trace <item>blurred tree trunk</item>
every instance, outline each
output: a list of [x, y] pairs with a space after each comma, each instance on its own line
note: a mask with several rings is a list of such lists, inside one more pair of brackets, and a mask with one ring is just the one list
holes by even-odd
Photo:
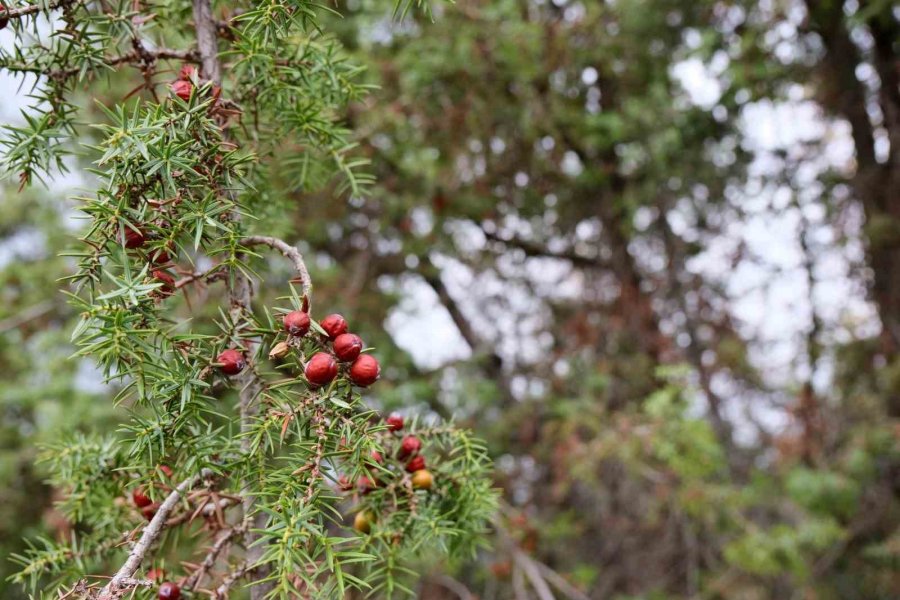
[[[865, 212], [868, 243], [868, 261], [873, 273], [872, 297], [877, 306], [883, 329], [882, 338], [885, 353], [894, 354], [900, 349], [900, 192], [900, 73], [900, 57], [897, 52], [897, 42], [900, 38], [900, 28], [892, 15], [892, 4], [885, 2], [878, 6], [863, 2], [857, 15], [865, 15], [864, 23], [872, 37], [871, 56], [864, 56], [851, 37], [851, 25], [843, 11], [843, 3], [808, 0], [810, 27], [821, 37], [826, 54], [821, 64], [825, 81], [819, 97], [826, 109], [845, 118], [850, 123], [856, 151], [857, 169], [852, 183]], [[871, 62], [881, 82], [877, 94], [870, 94], [856, 74], [857, 66], [867, 61]], [[883, 127], [889, 141], [886, 156], [880, 156], [876, 149], [879, 131]], [[889, 407], [894, 415], [900, 415], [900, 392], [892, 390]], [[874, 124], [870, 114], [875, 104], [879, 107], [883, 121]]]

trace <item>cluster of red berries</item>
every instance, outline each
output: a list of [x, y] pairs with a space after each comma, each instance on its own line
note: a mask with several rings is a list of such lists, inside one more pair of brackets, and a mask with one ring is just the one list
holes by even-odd
[[[376, 358], [368, 354], [361, 354], [365, 344], [358, 335], [348, 332], [348, 326], [344, 317], [338, 314], [333, 314], [326, 317], [319, 323], [331, 344], [332, 352], [316, 352], [305, 365], [304, 374], [308, 382], [314, 386], [323, 386], [332, 382], [338, 375], [340, 368], [339, 362], [348, 363], [347, 376], [353, 384], [365, 388], [378, 380], [380, 373], [380, 366]], [[284, 329], [290, 337], [299, 338], [308, 334], [311, 327], [311, 320], [307, 312], [300, 310], [295, 310], [286, 314], [283, 318]], [[216, 358], [220, 371], [227, 375], [234, 375], [242, 371], [246, 365], [244, 353], [240, 350], [232, 348], [224, 351]], [[282, 341], [271, 350], [270, 357], [280, 358], [286, 355], [290, 347]]]
[[[405, 471], [411, 473], [410, 483], [414, 489], [430, 490], [434, 483], [434, 478], [432, 474], [427, 468], [425, 457], [421, 452], [423, 443], [416, 435], [406, 435], [401, 438], [395, 455], [397, 460], [402, 464]], [[357, 513], [354, 519], [354, 528], [363, 533], [368, 533], [375, 516], [369, 511], [364, 510]], [[370, 476], [363, 476], [357, 482], [356, 487], [361, 494], [366, 495], [378, 487], [379, 483], [376, 476], [370, 472]], [[403, 417], [394, 413], [385, 420], [389, 431], [399, 436], [405, 425]], [[338, 482], [339, 487], [344, 491], [351, 491], [355, 486], [343, 475]], [[384, 464], [384, 457], [376, 451], [371, 454], [372, 460], [379, 464]]]
[[[304, 373], [310, 384], [317, 386], [327, 385], [337, 377], [339, 369], [338, 361], [350, 364], [347, 374], [352, 383], [361, 387], [366, 387], [378, 380], [380, 373], [380, 366], [376, 358], [368, 354], [361, 354], [364, 347], [363, 340], [357, 335], [349, 332], [347, 321], [340, 314], [330, 314], [319, 323], [331, 342], [333, 354], [325, 352], [318, 352], [311, 357], [306, 366]], [[305, 335], [309, 327], [309, 317], [304, 311], [293, 311], [284, 316], [284, 328], [290, 334], [296, 336]]]

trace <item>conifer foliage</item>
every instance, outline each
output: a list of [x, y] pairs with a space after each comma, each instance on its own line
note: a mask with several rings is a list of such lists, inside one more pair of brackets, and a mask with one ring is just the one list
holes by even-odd
[[[312, 277], [297, 247], [259, 230], [257, 216], [278, 209], [272, 179], [297, 192], [331, 186], [338, 195], [362, 196], [372, 182], [336, 114], [367, 90], [353, 80], [360, 70], [342, 57], [339, 46], [322, 31], [319, 5], [297, 0], [269, 0], [214, 6], [208, 0], [112, 1], [53, 0], [34, 4], [0, 2], [0, 25], [15, 35], [14, 49], [0, 53], [0, 69], [21, 76], [34, 101], [21, 126], [6, 126], [1, 137], [3, 169], [25, 186], [77, 164], [68, 154], [91, 160], [98, 190], [77, 200], [87, 220], [65, 291], [83, 316], [72, 335], [80, 354], [96, 361], [129, 417], [118, 432], [76, 433], [45, 451], [42, 459], [62, 497], [60, 508], [74, 525], [69, 540], [34, 539], [28, 552], [15, 557], [22, 567], [16, 578], [40, 597], [123, 598], [336, 597], [353, 588], [383, 596], [405, 591], [412, 574], [404, 562], [430, 546], [447, 555], [474, 551], [494, 507], [486, 449], [462, 429], [391, 416], [386, 420], [364, 404], [363, 394], [376, 393], [382, 365], [344, 318], [314, 304]], [[281, 288], [279, 304], [260, 307], [260, 266], [268, 254], [285, 258], [295, 273]], [[136, 68], [141, 85], [105, 104], [97, 89], [111, 90]], [[185, 307], [196, 319], [182, 319]]]

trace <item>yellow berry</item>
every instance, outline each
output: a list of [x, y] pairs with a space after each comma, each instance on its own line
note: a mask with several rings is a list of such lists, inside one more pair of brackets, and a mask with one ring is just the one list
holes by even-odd
[[355, 515], [354, 520], [353, 527], [358, 531], [365, 534], [369, 533], [371, 529], [372, 517], [368, 511], [361, 511]]
[[421, 469], [412, 474], [412, 484], [415, 489], [430, 489], [433, 484], [433, 475], [426, 469]]

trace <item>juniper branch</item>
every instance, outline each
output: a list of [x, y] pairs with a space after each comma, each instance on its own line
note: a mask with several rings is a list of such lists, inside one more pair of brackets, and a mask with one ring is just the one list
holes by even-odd
[[192, 487], [197, 480], [197, 476], [192, 476], [181, 482], [166, 498], [159, 507], [156, 513], [144, 530], [143, 534], [122, 566], [105, 587], [100, 592], [98, 600], [111, 600], [121, 596], [123, 589], [129, 589], [128, 583], [134, 583], [132, 577], [139, 567], [148, 551], [163, 531], [168, 515], [185, 492]]

